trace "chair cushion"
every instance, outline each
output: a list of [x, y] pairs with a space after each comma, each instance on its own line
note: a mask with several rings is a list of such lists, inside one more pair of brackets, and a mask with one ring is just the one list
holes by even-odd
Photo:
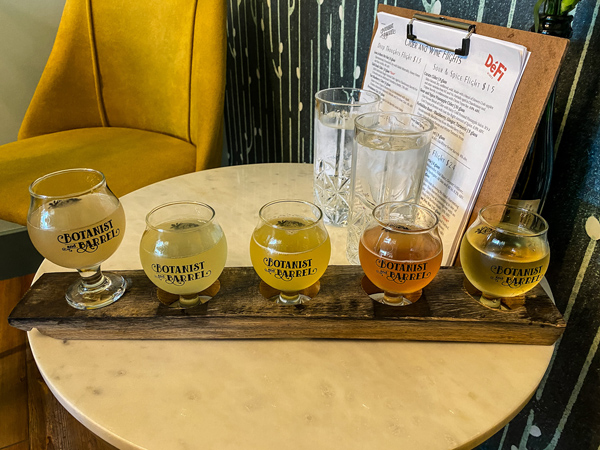
[[99, 170], [104, 173], [108, 184], [115, 195], [120, 196], [145, 186], [164, 179], [195, 171], [196, 147], [189, 143], [173, 137], [153, 132], [124, 128], [83, 128], [44, 135], [18, 141], [0, 146], [0, 219], [25, 225], [30, 201], [28, 189], [30, 184], [39, 177], [51, 172], [68, 168], [85, 167]]

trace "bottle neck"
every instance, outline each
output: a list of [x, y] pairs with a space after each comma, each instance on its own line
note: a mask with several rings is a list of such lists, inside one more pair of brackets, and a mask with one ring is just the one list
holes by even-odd
[[571, 25], [574, 16], [566, 15], [546, 15], [540, 15], [539, 33], [560, 37], [567, 38], [567, 39], [571, 38], [573, 31]]

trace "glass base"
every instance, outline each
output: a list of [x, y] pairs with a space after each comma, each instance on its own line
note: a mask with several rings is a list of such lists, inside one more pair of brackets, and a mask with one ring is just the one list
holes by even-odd
[[490, 309], [497, 311], [516, 311], [524, 308], [526, 297], [523, 295], [512, 297], [505, 297], [495, 298], [490, 296], [488, 297], [480, 291], [465, 277], [463, 280], [463, 284], [466, 291], [470, 296], [472, 298], [480, 304]]
[[390, 296], [383, 294], [379, 300], [382, 303], [391, 306], [406, 306], [411, 305], [414, 303], [403, 295], [395, 296]]
[[502, 305], [502, 299], [500, 298], [489, 298], [482, 294], [479, 299], [479, 302], [483, 305], [489, 308], [494, 309], [500, 309]]
[[192, 307], [201, 304], [207, 303], [213, 297], [204, 295], [186, 296], [181, 295], [178, 300], [170, 305], [170, 307], [175, 308], [183, 308], [183, 309]]
[[410, 294], [406, 296], [402, 295], [395, 297], [386, 296], [383, 292], [378, 292], [370, 294], [369, 295], [370, 298], [383, 304], [390, 306], [406, 306], [411, 305], [420, 298], [421, 290], [414, 296], [412, 302], [410, 298]]
[[263, 281], [261, 281], [259, 288], [261, 295], [265, 298], [273, 301], [280, 305], [284, 305], [288, 306], [299, 305], [309, 302], [317, 295], [320, 289], [320, 282], [318, 281], [307, 288], [300, 291], [298, 297], [294, 295], [296, 294], [288, 295], [281, 291], [272, 287]]
[[276, 301], [277, 304], [282, 305], [298, 305], [303, 304], [311, 300], [311, 297], [306, 295], [300, 294], [296, 296], [287, 296], [282, 293], [278, 295], [271, 298]]
[[365, 293], [373, 300], [386, 305], [393, 306], [405, 306], [412, 305], [420, 299], [422, 295], [422, 289], [413, 293], [403, 294], [399, 294], [385, 293], [371, 282], [365, 274], [361, 281], [361, 285]]
[[525, 308], [526, 297], [523, 295], [512, 297], [489, 298], [482, 294], [480, 297], [476, 297], [480, 304], [490, 309], [498, 311], [514, 311]]
[[125, 292], [128, 286], [127, 282], [122, 276], [112, 273], [104, 273], [100, 282], [92, 288], [85, 288], [82, 278], [68, 288], [65, 296], [68, 303], [76, 309], [85, 310], [101, 308], [109, 305], [117, 301]]
[[216, 280], [211, 286], [198, 293], [187, 295], [180, 295], [167, 292], [162, 289], [157, 287], [156, 293], [158, 298], [162, 304], [170, 308], [184, 309], [204, 304], [211, 300], [220, 290], [220, 280]]

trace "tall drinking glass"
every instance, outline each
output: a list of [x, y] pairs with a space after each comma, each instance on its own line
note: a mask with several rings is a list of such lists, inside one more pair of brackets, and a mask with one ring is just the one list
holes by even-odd
[[528, 210], [511, 205], [495, 204], [480, 209], [476, 220], [467, 230], [462, 241], [460, 251], [460, 261], [465, 274], [470, 283], [482, 293], [479, 302], [491, 308], [501, 308], [502, 299], [520, 296], [533, 288], [541, 281], [548, 267], [550, 256], [550, 251], [547, 239], [548, 224], [541, 216]]
[[269, 286], [281, 292], [276, 298], [278, 304], [293, 305], [309, 301], [309, 297], [300, 293], [314, 284], [320, 279], [328, 266], [331, 250], [329, 235], [323, 223], [321, 210], [315, 205], [309, 202], [297, 200], [279, 200], [264, 205], [259, 212], [259, 221], [253, 233], [250, 244], [250, 255], [253, 266], [260, 278]]
[[372, 216], [372, 212], [376, 205], [387, 202], [400, 201], [418, 203], [421, 194], [433, 128], [433, 123], [428, 119], [411, 114], [396, 112], [375, 112], [361, 115], [355, 121], [355, 145], [351, 179], [351, 214], [348, 226], [347, 257], [350, 263], [359, 264], [358, 249], [361, 236]]
[[32, 242], [38, 251], [47, 259], [60, 266], [78, 270], [81, 278], [67, 289], [66, 300], [72, 306], [78, 309], [93, 309], [107, 306], [121, 297], [126, 290], [127, 284], [124, 278], [114, 273], [102, 273], [99, 266], [116, 251], [122, 240], [125, 229], [125, 215], [120, 202], [108, 187], [104, 175], [100, 172], [92, 169], [76, 168], [51, 173], [34, 181], [29, 188], [31, 199], [28, 215], [27, 228]]
[[322, 90], [316, 93], [315, 98], [314, 139], [314, 195], [315, 203], [323, 210], [325, 222], [334, 225], [345, 226], [348, 220], [350, 197], [350, 182], [352, 162], [352, 152], [354, 144], [354, 119], [360, 114], [378, 110], [381, 99], [379, 95], [367, 90], [341, 87]]
[[180, 296], [177, 303], [170, 305], [184, 308], [190, 307], [209, 300], [212, 296], [199, 294], [217, 281], [225, 266], [227, 254], [227, 244], [225, 236], [215, 217], [215, 211], [209, 205], [199, 202], [179, 201], [161, 205], [153, 209], [146, 217], [146, 228], [140, 242], [140, 259], [145, 273], [156, 286], [166, 292]]
[[383, 294], [370, 297], [385, 304], [395, 306], [404, 306], [413, 303], [419, 299], [423, 288], [428, 285], [439, 271], [443, 255], [442, 244], [438, 229], [438, 216], [427, 208], [412, 203], [402, 202], [389, 202], [377, 206], [372, 213], [373, 218], [361, 237], [359, 251], [360, 263], [368, 279], [377, 287], [383, 290]]

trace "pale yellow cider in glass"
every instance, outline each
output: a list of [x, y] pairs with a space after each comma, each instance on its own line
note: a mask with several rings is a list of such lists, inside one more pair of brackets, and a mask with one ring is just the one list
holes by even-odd
[[225, 236], [221, 228], [213, 223], [208, 223], [194, 219], [175, 222], [166, 221], [153, 228], [149, 228], [144, 232], [140, 244], [140, 257], [143, 269], [151, 281], [158, 287], [169, 293], [180, 295], [191, 295], [201, 292], [213, 284], [221, 274], [225, 265], [227, 256], [227, 244]]
[[[272, 288], [286, 292], [296, 292], [307, 288], [319, 280], [327, 268], [331, 252], [330, 240], [326, 230], [312, 225], [315, 221], [302, 217], [279, 217], [261, 225], [254, 231], [250, 244], [250, 253], [252, 264], [260, 278]], [[305, 229], [300, 228], [309, 226]]]
[[[463, 238], [460, 251], [460, 258], [462, 267], [470, 282], [484, 294], [493, 297], [512, 297], [520, 295], [530, 290], [538, 284], [545, 274], [549, 264], [550, 254], [547, 242], [542, 236], [523, 236], [516, 233], [517, 227], [512, 224], [502, 224], [509, 233], [502, 233], [501, 238], [504, 242], [503, 250], [484, 250], [495, 239], [493, 230], [483, 225], [475, 228], [470, 228]], [[515, 231], [514, 235], [510, 233], [511, 228]]]
[[110, 257], [117, 249], [122, 241], [126, 223], [123, 209], [120, 203], [116, 202], [115, 197], [101, 194], [61, 200], [44, 205], [31, 213], [27, 224], [28, 232], [33, 244], [43, 256], [54, 263], [63, 267], [75, 269], [86, 269], [98, 265]]

